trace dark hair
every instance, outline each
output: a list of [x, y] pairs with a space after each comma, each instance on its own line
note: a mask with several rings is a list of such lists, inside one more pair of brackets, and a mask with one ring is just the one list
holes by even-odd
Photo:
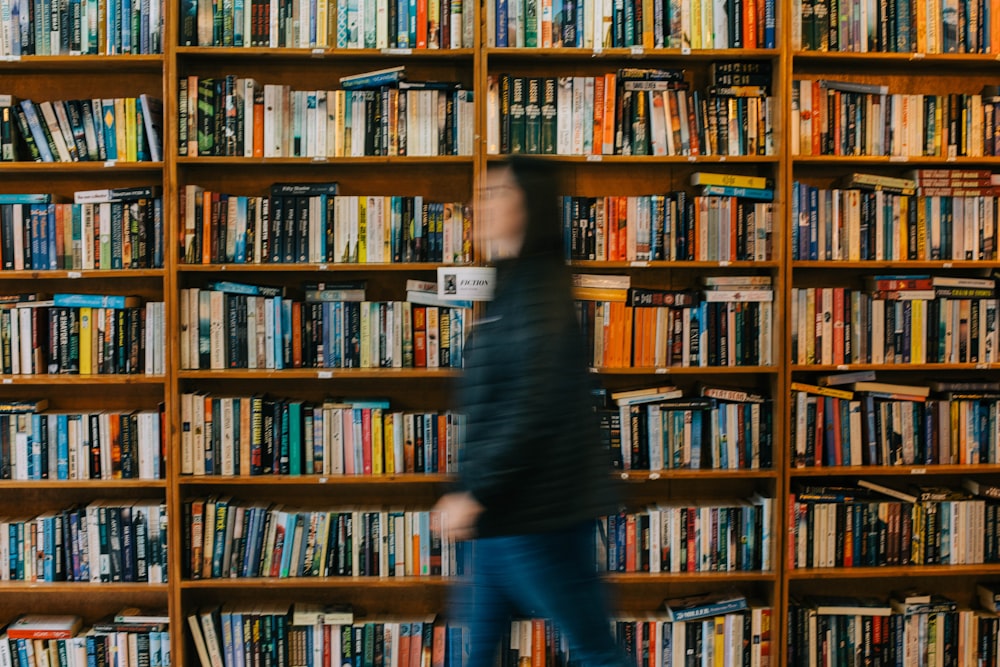
[[523, 193], [526, 218], [524, 240], [518, 256], [522, 258], [532, 257], [552, 259], [561, 263], [564, 259], [564, 239], [557, 198], [557, 184], [553, 171], [553, 164], [536, 158], [516, 155], [508, 158], [505, 163], [509, 169], [514, 180]]

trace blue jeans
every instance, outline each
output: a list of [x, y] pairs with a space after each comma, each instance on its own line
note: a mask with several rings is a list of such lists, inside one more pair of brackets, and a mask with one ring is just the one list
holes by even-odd
[[569, 656], [573, 663], [582, 667], [622, 667], [628, 664], [614, 642], [603, 583], [595, 570], [594, 553], [594, 524], [588, 522], [567, 530], [549, 533], [478, 539], [474, 544], [471, 584], [459, 593], [460, 614], [468, 628], [470, 647], [468, 667], [491, 667], [495, 666], [497, 646], [513, 616], [551, 619], [568, 639]]

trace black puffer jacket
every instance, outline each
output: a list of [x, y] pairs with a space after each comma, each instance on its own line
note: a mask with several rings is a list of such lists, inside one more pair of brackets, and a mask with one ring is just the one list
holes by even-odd
[[613, 510], [615, 501], [608, 456], [601, 448], [597, 419], [591, 407], [594, 382], [586, 366], [585, 343], [576, 320], [569, 281], [564, 268], [548, 260], [527, 258], [498, 264], [497, 291], [483, 318], [473, 329], [466, 353], [465, 370], [458, 396], [468, 422], [459, 485], [486, 507], [477, 526], [481, 537], [540, 532], [564, 528]]

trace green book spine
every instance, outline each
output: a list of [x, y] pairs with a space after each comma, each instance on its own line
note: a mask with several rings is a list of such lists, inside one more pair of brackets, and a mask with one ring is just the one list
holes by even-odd
[[526, 135], [525, 116], [526, 90], [526, 79], [522, 77], [512, 77], [511, 84], [510, 121], [510, 153], [515, 154], [525, 152]]
[[530, 154], [540, 154], [541, 126], [541, 79], [533, 77], [526, 80], [527, 94], [525, 105], [525, 145], [524, 152]]
[[289, 474], [294, 475], [302, 475], [302, 430], [301, 426], [302, 422], [302, 404], [299, 402], [290, 402], [289, 406]]

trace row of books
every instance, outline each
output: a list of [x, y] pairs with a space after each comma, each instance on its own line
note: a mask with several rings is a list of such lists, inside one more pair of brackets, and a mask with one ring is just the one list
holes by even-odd
[[578, 48], [593, 49], [641, 47], [645, 49], [662, 48], [696, 49], [757, 48], [776, 48], [776, 3], [772, 0], [751, 0], [743, 3], [733, 0], [676, 0], [630, 1], [622, 4], [592, 0], [576, 3], [559, 0], [550, 3], [533, 0], [496, 0], [487, 5], [491, 26], [489, 46], [504, 47]]
[[327, 664], [363, 664], [366, 655], [385, 667], [417, 667], [431, 663], [432, 656], [439, 656], [436, 663], [442, 667], [461, 667], [468, 652], [468, 631], [461, 626], [448, 624], [441, 618], [433, 616], [408, 618], [377, 616], [357, 618], [349, 607], [333, 605], [271, 603], [250, 605], [229, 604], [199, 609], [188, 616], [188, 624], [201, 667], [237, 667], [248, 664], [267, 664], [292, 667], [311, 667]]
[[107, 500], [23, 518], [3, 518], [0, 522], [0, 552], [3, 556], [0, 581], [67, 581], [100, 583], [129, 582], [165, 583], [167, 579], [167, 516], [166, 505], [157, 500], [135, 501]]
[[[487, 151], [491, 154], [525, 153], [530, 154], [655, 156], [680, 155], [774, 155], [774, 98], [769, 95], [769, 83], [749, 86], [709, 85], [705, 91], [692, 91], [683, 70], [626, 68], [600, 76], [524, 77], [505, 73], [489, 75], [487, 91]], [[770, 73], [761, 76], [770, 81]]]
[[215, 192], [193, 185], [186, 186], [181, 195], [182, 226], [184, 230], [182, 261], [189, 264], [235, 263], [239, 264], [328, 262], [343, 263], [385, 263], [416, 262], [467, 263], [472, 261], [472, 216], [470, 206], [457, 202], [434, 203], [423, 197], [337, 195], [337, 184], [274, 184], [268, 196], [242, 196]]
[[[958, 180], [958, 175], [936, 180], [942, 187], [917, 186], [916, 180], [881, 177], [877, 175], [854, 174], [842, 190], [817, 188], [795, 181], [792, 192], [792, 218], [798, 222], [792, 229], [793, 260], [895, 260], [994, 260], [997, 254], [995, 238], [998, 210], [996, 191], [992, 183], [992, 175], [988, 171], [978, 180]], [[890, 186], [879, 183], [884, 180], [901, 184], [900, 192], [892, 192]]]
[[994, 563], [1000, 561], [1000, 534], [996, 501], [976, 497], [963, 491], [937, 487], [895, 488], [859, 479], [855, 487], [802, 487], [792, 491], [788, 508], [788, 564], [790, 568], [849, 568], [895, 566], [952, 565]]
[[840, 386], [818, 387], [793, 382], [793, 460], [795, 466], [928, 465], [947, 464], [974, 465], [1000, 462], [1000, 434], [997, 429], [997, 411], [1000, 398], [1000, 384], [985, 382], [935, 383], [935, 397], [928, 398], [930, 387], [899, 385], [870, 381], [862, 381]]
[[622, 513], [599, 518], [598, 568], [611, 572], [721, 572], [770, 570], [772, 547], [770, 533], [773, 499], [756, 497], [734, 504], [723, 501], [700, 501], [690, 505], [682, 501], [662, 504], [634, 513]]
[[137, 608], [125, 608], [115, 615], [101, 619], [85, 630], [80, 617], [71, 615], [26, 614], [12, 621], [0, 635], [0, 663], [20, 667], [38, 667], [93, 664], [98, 665], [118, 665], [122, 667], [169, 667], [171, 663], [169, 618], [165, 612], [146, 612]]
[[629, 470], [714, 469], [768, 469], [772, 463], [773, 414], [771, 401], [762, 395], [748, 390], [701, 385], [697, 396], [684, 397], [681, 390], [670, 386], [611, 393], [612, 407], [599, 407], [602, 435], [610, 450], [613, 468]]
[[55, 412], [46, 410], [46, 401], [18, 401], [0, 406], [5, 411], [18, 411], [10, 414], [0, 414], [0, 479], [20, 480], [161, 479], [165, 477], [162, 441], [162, 419], [160, 411], [106, 412]]
[[85, 161], [162, 162], [162, 102], [144, 93], [138, 97], [35, 102], [31, 100], [19, 100], [11, 95], [0, 94], [0, 161], [71, 162]]
[[590, 360], [594, 367], [745, 366], [768, 365], [772, 364], [773, 292], [769, 276], [717, 276], [704, 278], [705, 291], [668, 291], [631, 288], [626, 284], [617, 288], [577, 286], [575, 290], [578, 316], [592, 354]]
[[897, 592], [888, 600], [871, 597], [854, 598], [838, 596], [820, 596], [791, 599], [788, 617], [788, 664], [794, 667], [805, 667], [816, 664], [848, 664], [856, 655], [865, 661], [895, 666], [943, 664], [962, 665], [994, 665], [1000, 657], [997, 644], [1000, 621], [992, 601], [995, 585], [979, 585], [980, 600], [988, 596], [991, 604], [981, 609], [970, 609], [945, 596], [914, 591]]
[[186, 393], [181, 395], [182, 445], [181, 474], [206, 475], [381, 475], [385, 474], [455, 472], [463, 434], [463, 421], [460, 415], [451, 413], [391, 411], [388, 400], [329, 401], [321, 403], [254, 396], [228, 397]]
[[382, 0], [311, 0], [305, 3], [280, 2], [274, 5], [267, 1], [253, 0], [249, 3], [219, 6], [208, 0], [185, 0], [181, 7], [180, 44], [186, 46], [249, 47], [291, 48], [444, 49], [472, 48], [476, 6], [457, 0], [419, 0], [401, 3]]
[[364, 289], [324, 289], [323, 285], [307, 286], [304, 300], [283, 298], [280, 289], [216, 282], [205, 289], [181, 289], [181, 369], [272, 368], [434, 368], [461, 367], [464, 340], [470, 319], [466, 307], [427, 306], [409, 301], [365, 302]]
[[951, 94], [943, 95], [890, 93], [888, 85], [870, 84], [847, 81], [798, 79], [792, 82], [791, 153], [797, 156], [831, 156], [948, 157], [980, 157], [1000, 154], [995, 130], [998, 124], [996, 107], [1000, 100], [997, 89], [985, 89], [982, 94]]
[[138, 269], [163, 268], [163, 208], [159, 188], [137, 187], [75, 192], [75, 203], [53, 203], [53, 196], [45, 194], [0, 195], [0, 270], [49, 270]]
[[874, 4], [861, 0], [794, 0], [792, 12], [793, 29], [792, 36], [793, 49], [815, 51], [929, 53], [996, 53], [1000, 36], [1000, 25], [989, 0], [972, 0], [955, 4], [940, 1], [910, 0], [892, 0]]
[[[793, 321], [791, 359], [800, 365], [861, 363], [880, 364], [965, 363], [994, 363], [998, 349], [997, 300], [993, 295], [993, 280], [912, 276], [898, 277], [884, 276], [873, 279], [875, 285], [859, 290], [838, 287], [820, 288], [793, 288], [791, 304]], [[927, 283], [925, 288], [905, 288], [903, 284]], [[980, 284], [967, 287], [955, 284], [962, 281]], [[896, 289], [883, 286], [897, 281]]]
[[81, 375], [136, 374], [158, 375], [165, 372], [165, 311], [163, 302], [139, 303], [138, 297], [58, 294], [51, 298], [28, 295], [9, 297], [0, 309], [0, 363], [3, 373], [10, 375], [77, 374]]
[[372, 156], [455, 156], [472, 154], [474, 109], [472, 91], [462, 89], [459, 83], [397, 81], [363, 89], [317, 90], [293, 90], [286, 84], [262, 84], [251, 78], [227, 75], [213, 78], [182, 77], [179, 82], [178, 150], [180, 156], [281, 157], [328, 158]]
[[93, 0], [77, 0], [71, 3], [63, 3], [50, 0], [5, 0], [0, 21], [0, 56], [117, 55], [128, 54], [143, 55], [163, 53], [163, 28], [165, 12], [162, 0], [132, 3], [127, 0], [113, 0], [102, 4]]
[[561, 204], [566, 258], [571, 260], [622, 261], [666, 260], [671, 261], [765, 261], [772, 258], [773, 204], [731, 196], [692, 196], [681, 191], [664, 194], [632, 197], [562, 197]]
[[441, 530], [442, 514], [435, 511], [332, 509], [299, 510], [278, 505], [216, 497], [189, 500], [184, 503], [183, 553], [184, 576], [195, 579], [262, 577], [274, 578], [347, 576], [360, 577], [448, 576], [462, 574], [461, 559], [466, 545], [452, 542]]

